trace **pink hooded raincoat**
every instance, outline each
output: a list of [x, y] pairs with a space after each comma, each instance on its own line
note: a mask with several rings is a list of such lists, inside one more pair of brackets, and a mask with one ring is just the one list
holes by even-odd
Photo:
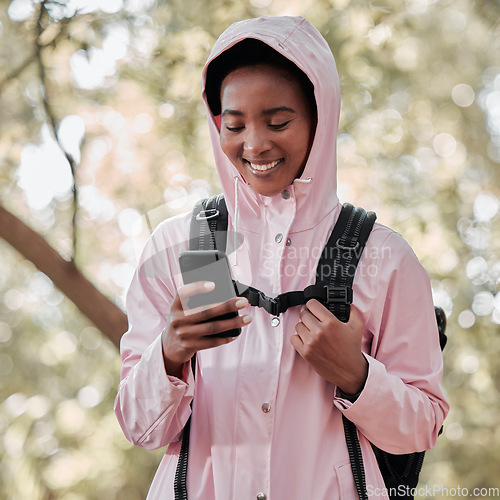
[[[187, 247], [190, 213], [162, 222], [147, 243], [127, 297], [129, 329], [120, 343], [123, 365], [115, 409], [119, 422], [128, 440], [149, 450], [168, 446], [150, 489], [148, 499], [173, 499], [173, 483], [184, 426], [191, 412], [190, 403], [194, 396], [187, 485], [190, 500], [240, 500], [262, 498], [269, 500], [357, 499], [342, 426], [342, 413], [355, 423], [359, 430], [369, 494], [385, 487], [369, 442], [392, 453], [406, 453], [432, 448], [449, 407], [441, 388], [442, 363], [428, 275], [402, 236], [376, 223], [361, 259], [354, 282], [354, 305], [360, 312], [365, 325], [362, 348], [370, 367], [365, 387], [354, 404], [340, 397], [335, 387], [320, 377], [296, 352], [290, 342], [299, 318], [300, 307], [291, 308], [276, 321], [262, 308], [246, 308], [239, 314], [253, 314], [253, 321], [232, 344], [198, 352], [196, 380], [187, 366], [185, 381], [166, 375], [162, 355], [161, 337], [177, 287], [182, 284], [177, 257]], [[325, 40], [314, 27], [300, 17], [250, 19], [231, 25], [216, 42], [208, 62], [239, 41], [248, 37], [260, 39], [302, 68], [314, 85], [318, 111], [318, 123], [313, 145], [302, 176], [280, 194], [270, 197], [259, 196], [246, 184], [220, 149], [217, 121], [208, 108], [210, 132], [215, 159], [229, 211], [229, 228], [245, 238], [235, 252], [229, 238], [228, 251], [233, 277], [272, 296], [291, 290], [301, 290], [314, 282], [318, 259], [341, 209], [336, 194], [336, 142], [340, 105], [340, 86], [334, 58]]]

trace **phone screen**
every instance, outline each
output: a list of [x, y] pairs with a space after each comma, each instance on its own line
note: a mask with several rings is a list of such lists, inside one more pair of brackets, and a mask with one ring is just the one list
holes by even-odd
[[[230, 272], [227, 258], [224, 252], [216, 250], [190, 250], [181, 253], [179, 257], [179, 261], [183, 278], [184, 284], [200, 281], [211, 281], [215, 283], [214, 290], [204, 293], [195, 295], [191, 297], [187, 305], [188, 308], [195, 308], [217, 304], [228, 300], [236, 296], [235, 290]], [[237, 336], [241, 332], [240, 328], [226, 332], [215, 334], [215, 336]], [[211, 319], [212, 321], [237, 316], [237, 312], [226, 315]]]

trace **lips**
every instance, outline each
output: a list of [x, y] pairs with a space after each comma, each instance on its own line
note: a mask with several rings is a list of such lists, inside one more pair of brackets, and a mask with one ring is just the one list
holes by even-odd
[[255, 163], [248, 160], [244, 160], [247, 165], [254, 171], [259, 172], [266, 172], [274, 168], [279, 164], [281, 163], [281, 159], [275, 161], [264, 163], [263, 162]]

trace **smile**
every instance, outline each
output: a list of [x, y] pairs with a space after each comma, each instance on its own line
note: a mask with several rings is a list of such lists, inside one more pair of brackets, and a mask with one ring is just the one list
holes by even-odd
[[265, 172], [277, 166], [281, 161], [282, 160], [279, 160], [267, 163], [263, 163], [257, 164], [258, 163], [253, 163], [247, 160], [243, 160], [251, 167], [251, 169], [256, 171], [259, 172]]

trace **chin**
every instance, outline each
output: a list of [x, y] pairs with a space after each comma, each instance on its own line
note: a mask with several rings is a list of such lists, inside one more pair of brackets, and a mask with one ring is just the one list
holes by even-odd
[[268, 197], [272, 197], [277, 195], [281, 193], [285, 188], [281, 188], [273, 189], [272, 188], [268, 189], [261, 189], [263, 188], [258, 189], [253, 186], [251, 186], [253, 190], [253, 191], [262, 196]]

